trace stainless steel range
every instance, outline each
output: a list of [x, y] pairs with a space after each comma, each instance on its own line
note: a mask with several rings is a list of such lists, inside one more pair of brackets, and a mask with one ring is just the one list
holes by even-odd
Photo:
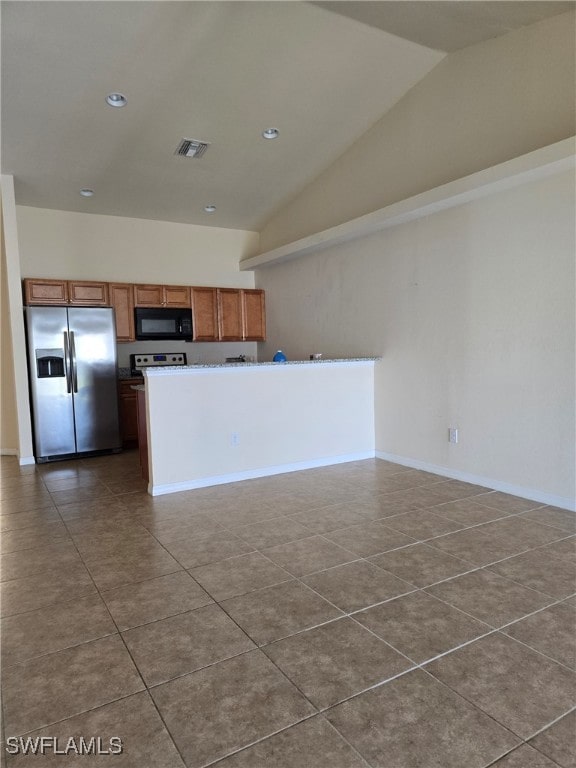
[[142, 375], [143, 369], [153, 367], [180, 366], [187, 366], [187, 358], [186, 353], [175, 352], [173, 353], [139, 353], [130, 355], [130, 360], [131, 374], [137, 376]]

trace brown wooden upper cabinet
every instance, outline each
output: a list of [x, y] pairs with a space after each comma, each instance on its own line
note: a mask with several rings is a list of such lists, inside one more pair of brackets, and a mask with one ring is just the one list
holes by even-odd
[[265, 320], [265, 302], [264, 291], [257, 289], [223, 289], [217, 289], [218, 309], [219, 341], [264, 341], [266, 337]]
[[75, 281], [68, 281], [68, 285], [69, 303], [74, 305], [95, 306], [108, 306], [109, 302], [108, 293], [108, 284], [101, 282]]
[[257, 289], [244, 289], [241, 291], [242, 305], [243, 331], [243, 340], [250, 341], [264, 341], [266, 337], [265, 306], [265, 295], [263, 290]]
[[114, 309], [116, 326], [116, 337], [118, 342], [130, 342], [135, 340], [134, 313], [133, 285], [124, 283], [110, 283], [109, 290], [110, 306]]
[[174, 286], [156, 285], [134, 284], [134, 306], [139, 307], [190, 307], [190, 288], [186, 286]]
[[108, 306], [108, 284], [104, 282], [84, 281], [72, 281], [45, 279], [30, 278], [24, 280], [24, 288], [25, 304], [30, 305], [63, 305], [92, 306]]
[[24, 299], [26, 305], [68, 304], [68, 285], [67, 281], [46, 279], [24, 279]]
[[266, 337], [265, 304], [264, 290], [253, 289], [175, 286], [123, 283], [108, 283], [92, 281], [74, 281], [34, 278], [26, 278], [24, 282], [25, 305], [50, 305], [111, 306], [115, 311], [117, 342], [135, 342], [134, 307], [191, 307], [193, 319], [193, 341], [264, 341]]
[[219, 341], [217, 288], [207, 287], [193, 287], [191, 290], [191, 300], [193, 324], [193, 341]]
[[219, 340], [224, 341], [237, 341], [243, 339], [242, 313], [242, 301], [240, 289], [217, 288]]

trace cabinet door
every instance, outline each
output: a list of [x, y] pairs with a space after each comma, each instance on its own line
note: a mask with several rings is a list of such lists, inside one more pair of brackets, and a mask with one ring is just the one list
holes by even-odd
[[68, 281], [68, 289], [69, 303], [73, 305], [82, 306], [108, 306], [108, 287], [107, 283], [83, 281]]
[[191, 290], [191, 298], [193, 322], [193, 341], [218, 341], [218, 314], [217, 291], [215, 288], [205, 287], [193, 287]]
[[132, 284], [115, 284], [109, 284], [109, 292], [110, 304], [115, 311], [116, 337], [118, 342], [130, 342], [135, 341], [133, 288]]
[[163, 285], [154, 285], [136, 284], [134, 287], [134, 306], [153, 307], [159, 307], [163, 306], [164, 296]]
[[144, 391], [137, 391], [137, 417], [138, 437], [139, 457], [142, 476], [144, 480], [149, 481], [148, 453], [147, 424], [146, 421], [146, 403]]
[[26, 305], [64, 305], [68, 304], [68, 282], [63, 280], [41, 279], [24, 279], [24, 300]]
[[119, 418], [120, 434], [123, 447], [135, 447], [138, 443], [137, 393], [135, 390], [131, 389], [132, 385], [137, 384], [142, 384], [141, 380], [124, 380], [119, 383]]
[[264, 291], [257, 289], [243, 289], [242, 294], [243, 332], [243, 339], [247, 341], [265, 341], [266, 335], [265, 312], [265, 300]]
[[234, 341], [243, 340], [242, 317], [242, 302], [240, 289], [217, 289], [218, 307], [219, 339], [222, 341]]
[[185, 286], [164, 286], [164, 295], [163, 297], [164, 305], [170, 307], [183, 307], [190, 308], [190, 288]]

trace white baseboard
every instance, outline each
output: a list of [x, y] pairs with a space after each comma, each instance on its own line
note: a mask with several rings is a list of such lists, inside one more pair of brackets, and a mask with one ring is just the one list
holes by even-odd
[[[18, 449], [8, 448], [0, 448], [0, 455], [13, 456], [18, 457], [19, 453]], [[35, 464], [35, 460], [34, 455], [30, 457], [20, 457], [18, 460], [19, 465], [23, 466], [26, 465]]]
[[376, 450], [375, 456], [380, 459], [417, 469], [482, 486], [519, 497], [540, 502], [544, 504], [558, 507], [572, 511], [576, 511], [576, 499], [553, 494], [538, 490], [505, 482], [437, 465]]
[[367, 451], [333, 457], [328, 457], [282, 465], [271, 466], [224, 475], [212, 476], [178, 483], [157, 485], [148, 484], [148, 493], [153, 496], [162, 495], [211, 486], [236, 482], [279, 474], [327, 466], [372, 458], [376, 455], [373, 451]]

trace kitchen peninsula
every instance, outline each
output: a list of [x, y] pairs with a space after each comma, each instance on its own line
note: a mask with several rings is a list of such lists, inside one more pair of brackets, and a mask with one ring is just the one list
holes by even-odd
[[374, 377], [376, 358], [300, 361], [281, 363], [209, 364], [147, 370], [144, 375], [148, 456], [149, 494], [158, 495], [274, 474], [372, 457], [375, 450], [374, 421]]

